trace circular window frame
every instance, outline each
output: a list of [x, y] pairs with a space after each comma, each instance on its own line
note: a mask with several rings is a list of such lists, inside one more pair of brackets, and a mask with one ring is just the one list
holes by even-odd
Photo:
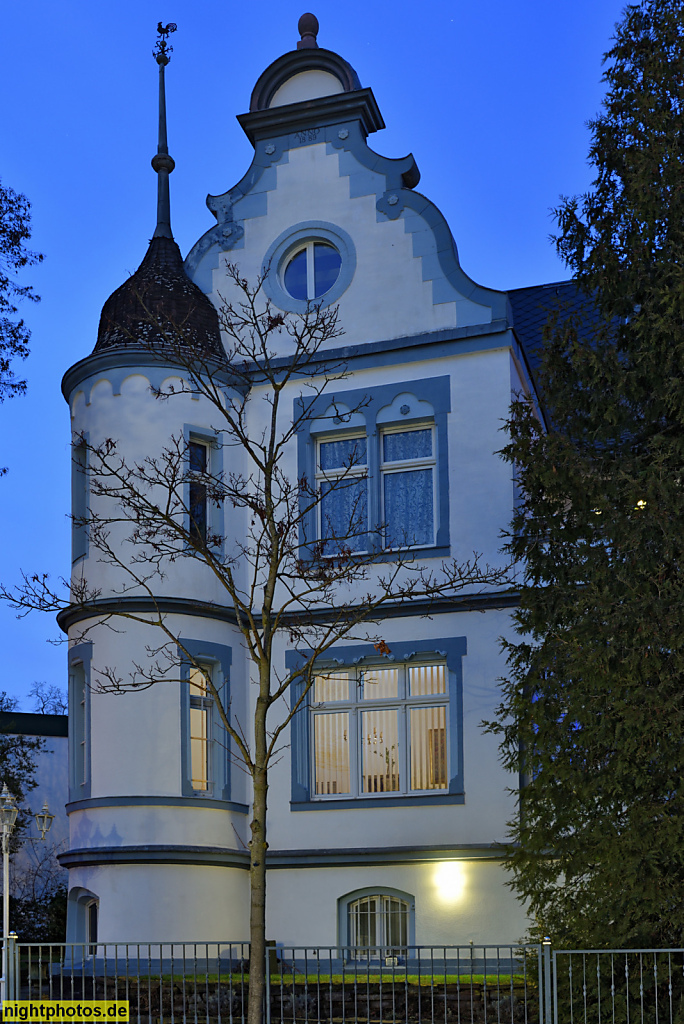
[[[265, 294], [277, 307], [287, 312], [302, 313], [313, 306], [324, 308], [338, 301], [352, 281], [356, 267], [356, 251], [351, 237], [342, 229], [333, 224], [320, 221], [301, 222], [282, 233], [269, 247], [262, 263], [261, 274], [264, 280], [263, 286]], [[283, 276], [286, 265], [298, 249], [306, 242], [323, 242], [333, 246], [339, 253], [341, 260], [339, 275], [332, 287], [316, 300], [295, 299], [284, 289]]]

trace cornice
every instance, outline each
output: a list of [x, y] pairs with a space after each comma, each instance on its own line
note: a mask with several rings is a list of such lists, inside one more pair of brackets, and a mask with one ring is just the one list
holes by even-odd
[[[509, 856], [509, 847], [504, 844], [491, 843], [487, 844], [472, 844], [335, 849], [269, 850], [266, 856], [266, 869], [302, 869], [424, 863], [458, 860], [500, 861]], [[217, 847], [186, 845], [141, 845], [137, 846], [99, 847], [73, 849], [57, 856], [62, 867], [70, 868], [108, 864], [179, 864], [199, 866], [217, 866], [249, 870], [249, 851], [233, 850]]]
[[[97, 600], [84, 605], [74, 605], [61, 610], [57, 615], [58, 624], [65, 634], [75, 624], [90, 619], [121, 614], [174, 614], [205, 618], [237, 625], [237, 619], [233, 609], [213, 603], [185, 598], [161, 597], [156, 598], [126, 597]], [[459, 595], [453, 598], [441, 598], [437, 600], [416, 600], [386, 604], [378, 613], [382, 619], [431, 616], [456, 612], [499, 610], [517, 607], [519, 600], [518, 591], [496, 591], [498, 592]], [[339, 616], [340, 608], [321, 608], [311, 613], [310, 620], [314, 623], [322, 623]], [[283, 616], [283, 628], [296, 623], [298, 619], [294, 616]]]
[[252, 110], [236, 118], [254, 146], [262, 138], [268, 138], [300, 131], [325, 123], [336, 123], [358, 119], [365, 135], [384, 128], [385, 124], [371, 88], [367, 88], [259, 110]]
[[[165, 368], [177, 375], [187, 369], [168, 356], [157, 355], [148, 348], [128, 348], [110, 349], [93, 353], [71, 366], [65, 373], [62, 379], [62, 392], [67, 403], [75, 389], [86, 380], [96, 375], [106, 375], [108, 371], [124, 368], [135, 369], [145, 367], [158, 369]], [[227, 386], [237, 386], [237, 378], [233, 377], [226, 365], [217, 364], [207, 368], [214, 378]]]

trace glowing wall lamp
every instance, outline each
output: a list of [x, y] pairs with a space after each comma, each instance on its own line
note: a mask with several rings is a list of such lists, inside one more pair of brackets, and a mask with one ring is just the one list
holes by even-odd
[[433, 878], [440, 899], [447, 904], [459, 901], [464, 896], [466, 877], [463, 863], [458, 861], [440, 862], [435, 869]]

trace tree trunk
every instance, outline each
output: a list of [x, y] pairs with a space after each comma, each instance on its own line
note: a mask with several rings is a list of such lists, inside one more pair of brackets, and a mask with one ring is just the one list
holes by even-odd
[[262, 1024], [264, 1007], [266, 968], [265, 918], [266, 882], [266, 847], [267, 770], [264, 768], [255, 770], [253, 777], [253, 813], [251, 825], [250, 860], [250, 954], [248, 1024]]

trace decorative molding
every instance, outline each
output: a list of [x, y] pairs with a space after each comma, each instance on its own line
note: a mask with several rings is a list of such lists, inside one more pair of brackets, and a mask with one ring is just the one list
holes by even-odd
[[62, 867], [69, 868], [110, 864], [181, 864], [199, 866], [217, 866], [249, 869], [249, 851], [228, 850], [220, 847], [175, 845], [141, 845], [141, 846], [95, 847], [84, 849], [71, 849], [57, 856]]
[[[140, 597], [121, 597], [95, 601], [83, 606], [71, 606], [59, 612], [57, 616], [58, 625], [66, 634], [71, 626], [85, 620], [125, 613], [153, 614], [158, 612], [201, 617], [238, 625], [233, 609], [211, 603], [182, 598], [162, 597], [153, 599]], [[467, 595], [460, 594], [452, 599], [441, 599], [433, 601], [413, 601], [405, 604], [387, 605], [383, 607], [383, 618], [431, 616], [456, 612], [478, 611], [514, 608], [519, 604], [519, 594], [514, 591], [496, 591], [496, 592]], [[310, 617], [316, 622], [324, 622], [340, 612], [321, 608]], [[427, 551], [424, 557], [429, 558], [432, 553]]]
[[250, 111], [254, 111], [267, 109], [278, 89], [291, 78], [309, 71], [323, 71], [335, 77], [340, 83], [345, 93], [361, 90], [361, 84], [355, 69], [337, 53], [316, 45], [287, 52], [273, 62], [262, 72], [253, 89], [250, 100]]
[[304, 101], [249, 112], [236, 117], [252, 145], [256, 145], [260, 140], [332, 125], [337, 129], [340, 122], [355, 121], [359, 124], [364, 136], [384, 128], [385, 124], [371, 88], [365, 88], [339, 94], [335, 94]]
[[[303, 869], [427, 863], [449, 860], [478, 860], [501, 861], [510, 855], [507, 845], [494, 843], [432, 846], [409, 846], [365, 848], [267, 851], [266, 859], [267, 869]], [[61, 866], [68, 868], [109, 864], [178, 864], [200, 866], [217, 866], [249, 870], [249, 851], [231, 850], [219, 847], [180, 845], [144, 845], [139, 846], [101, 847], [73, 849], [57, 856]]]
[[178, 797], [168, 796], [106, 796], [72, 801], [66, 804], [66, 813], [70, 814], [80, 811], [98, 808], [139, 806], [158, 806], [181, 807], [199, 809], [223, 810], [245, 814], [249, 813], [249, 806], [243, 803], [227, 800], [211, 798], [197, 795], [189, 797], [183, 796]]
[[[62, 379], [62, 393], [68, 403], [77, 387], [91, 386], [99, 380], [104, 378], [112, 381], [114, 394], [119, 393], [117, 389], [126, 377], [132, 374], [141, 373], [148, 377], [151, 383], [158, 384], [170, 376], [187, 376], [187, 371], [165, 356], [156, 357], [149, 349], [123, 348], [94, 353], [79, 361], [67, 370]], [[237, 383], [227, 368], [227, 364], [217, 365], [210, 367], [213, 377], [224, 386], [235, 387]], [[89, 402], [89, 394], [85, 400]]]
[[407, 794], [396, 796], [364, 797], [345, 799], [325, 800], [321, 799], [297, 801], [291, 799], [290, 808], [291, 812], [349, 810], [374, 808], [377, 812], [386, 807], [397, 807], [447, 805], [465, 805], [465, 797], [463, 793], [441, 793], [437, 794], [411, 796]]

